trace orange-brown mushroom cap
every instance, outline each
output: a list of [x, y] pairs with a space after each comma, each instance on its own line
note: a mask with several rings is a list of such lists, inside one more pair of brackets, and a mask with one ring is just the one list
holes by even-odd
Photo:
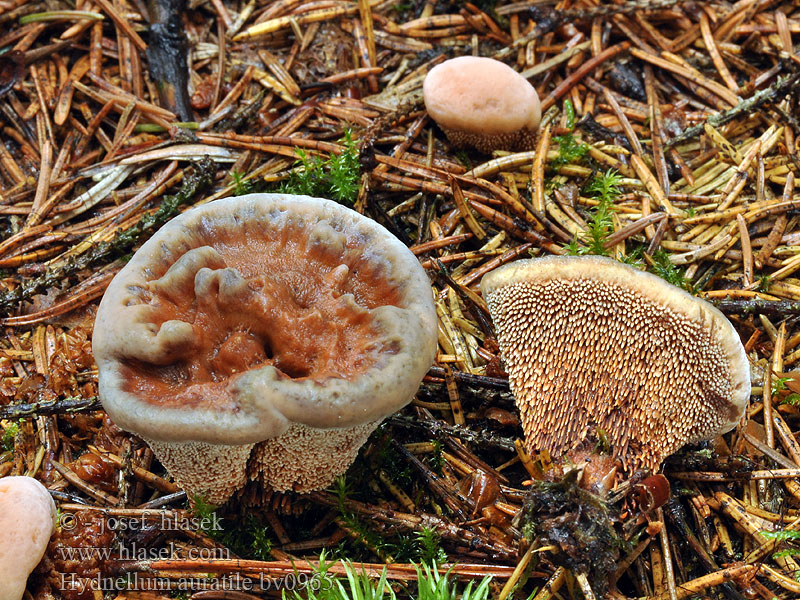
[[740, 339], [730, 322], [714, 306], [652, 275], [605, 257], [586, 256], [520, 260], [490, 272], [482, 279], [481, 288], [491, 312], [511, 386], [520, 410], [529, 452], [547, 450], [555, 456], [561, 456], [603, 430], [614, 452], [628, 468], [658, 469], [663, 459], [688, 443], [712, 438], [733, 428], [742, 415], [750, 395], [749, 363]]
[[443, 130], [452, 144], [458, 148], [472, 146], [484, 153], [490, 153], [494, 150], [525, 150], [533, 147], [541, 116], [540, 102], [536, 91], [526, 79], [505, 63], [486, 57], [463, 56], [447, 60], [430, 70], [423, 83], [424, 103], [429, 114]]
[[[113, 280], [99, 306], [92, 345], [99, 368], [99, 388], [104, 407], [118, 426], [144, 437], [171, 471], [181, 471], [183, 463], [210, 461], [221, 478], [225, 471], [236, 473], [236, 481], [208, 482], [205, 491], [219, 500], [244, 483], [245, 467], [254, 445], [306, 428], [317, 435], [317, 442], [344, 438], [353, 443], [352, 428], [362, 432], [361, 442], [380, 421], [409, 402], [434, 358], [436, 346], [436, 319], [428, 278], [409, 250], [379, 224], [329, 200], [277, 194], [255, 194], [220, 200], [190, 210], [170, 222], [148, 240]], [[339, 448], [332, 460], [348, 463], [329, 468], [317, 464], [288, 471], [279, 484], [280, 489], [310, 489], [301, 471], [322, 472], [328, 481], [344, 470], [359, 447], [342, 449], [336, 440], [329, 449]], [[207, 479], [207, 465], [183, 476], [185, 487], [195, 487]]]

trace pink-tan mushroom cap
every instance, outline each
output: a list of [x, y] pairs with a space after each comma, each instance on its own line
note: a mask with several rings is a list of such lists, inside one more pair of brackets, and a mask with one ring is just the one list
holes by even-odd
[[529, 452], [545, 450], [559, 457], [602, 432], [608, 437], [613, 453], [620, 457], [626, 467], [657, 470], [664, 459], [687, 443], [710, 439], [733, 428], [742, 416], [750, 395], [749, 361], [736, 331], [723, 314], [710, 304], [652, 275], [606, 257], [554, 257], [520, 260], [487, 273], [480, 286], [490, 309], [512, 389], [520, 410]]
[[445, 61], [431, 69], [423, 83], [424, 102], [428, 113], [445, 132], [452, 143], [458, 147], [473, 146], [486, 154], [496, 149], [519, 150], [532, 148], [541, 117], [541, 109], [538, 94], [528, 81], [508, 65], [494, 59], [483, 57], [464, 56]]
[[34, 478], [23, 476], [0, 477], [0, 600], [20, 600], [24, 594], [28, 577], [43, 557], [56, 524], [56, 509], [54, 501], [45, 487]]
[[113, 280], [99, 306], [92, 345], [99, 368], [100, 395], [106, 410], [119, 426], [137, 434], [162, 451], [173, 466], [182, 460], [185, 448], [174, 444], [192, 444], [192, 454], [209, 453], [214, 445], [239, 446], [237, 458], [221, 456], [217, 460], [246, 461], [254, 444], [276, 438], [297, 424], [317, 430], [342, 429], [378, 422], [409, 402], [433, 360], [436, 347], [436, 320], [428, 278], [412, 253], [379, 224], [329, 200], [278, 194], [255, 194], [216, 201], [190, 210], [170, 222], [148, 240]]

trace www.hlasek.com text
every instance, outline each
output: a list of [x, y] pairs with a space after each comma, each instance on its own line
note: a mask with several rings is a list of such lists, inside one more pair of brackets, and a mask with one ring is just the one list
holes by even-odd
[[147, 560], [168, 560], [180, 555], [189, 560], [201, 560], [228, 559], [232, 558], [230, 551], [226, 548], [194, 548], [179, 547], [171, 542], [166, 545], [158, 548], [141, 546], [135, 543], [124, 545], [117, 548], [105, 547], [57, 547], [56, 552], [59, 558], [65, 561], [89, 561], [96, 558], [101, 561], [118, 560], [130, 560], [134, 561]]

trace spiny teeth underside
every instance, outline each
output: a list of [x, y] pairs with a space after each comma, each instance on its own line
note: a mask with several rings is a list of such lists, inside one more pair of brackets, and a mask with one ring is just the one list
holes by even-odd
[[617, 285], [588, 280], [522, 281], [504, 286], [490, 293], [487, 298], [511, 385], [520, 410], [529, 452], [547, 450], [556, 458], [602, 430], [627, 468], [657, 469], [664, 458], [691, 440], [702, 439], [706, 432], [713, 432], [722, 425], [719, 408], [731, 394], [725, 354], [703, 325], [645, 298], [641, 293]]

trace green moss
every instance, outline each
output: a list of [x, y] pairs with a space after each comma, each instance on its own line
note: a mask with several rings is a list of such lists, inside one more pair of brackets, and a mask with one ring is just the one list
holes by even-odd
[[526, 496], [521, 519], [522, 532], [538, 546], [553, 546], [548, 555], [549, 560], [574, 572], [587, 574], [589, 581], [598, 597], [605, 597], [609, 574], [615, 570], [620, 556], [620, 539], [615, 530], [609, 508], [600, 498], [577, 486], [577, 470], [573, 470], [561, 480], [555, 482], [535, 481]]
[[668, 282], [676, 286], [687, 290], [689, 286], [689, 282], [684, 275], [684, 271], [675, 265], [669, 260], [669, 256], [663, 249], [659, 249], [653, 256], [654, 265], [651, 268], [652, 272]]
[[218, 507], [218, 506], [208, 502], [204, 496], [200, 494], [193, 494], [192, 499], [194, 504], [191, 511], [203, 522], [209, 522], [213, 517]]
[[325, 158], [315, 155], [311, 155], [301, 148], [295, 150], [299, 160], [294, 169], [279, 188], [279, 192], [332, 199], [342, 204], [350, 206], [356, 201], [360, 179], [359, 151], [348, 129], [340, 142], [345, 146], [345, 150], [338, 155], [332, 154]]
[[364, 544], [356, 543], [347, 554], [355, 559], [362, 555], [364, 548], [373, 548], [381, 556], [391, 555], [397, 548], [396, 544], [382, 537], [370, 529], [366, 523], [362, 522], [358, 515], [347, 508], [346, 503], [351, 491], [345, 475], [341, 475], [333, 482], [332, 491], [337, 495], [338, 506], [341, 521], [349, 530], [357, 535], [355, 542], [362, 542]]
[[796, 393], [791, 393], [781, 400], [780, 403], [795, 406], [800, 406], [800, 394]]
[[787, 389], [787, 383], [793, 378], [789, 377], [778, 377], [771, 380], [771, 387], [773, 396]]
[[440, 546], [441, 539], [434, 529], [427, 527], [422, 527], [416, 534], [416, 539], [418, 551], [418, 555], [417, 559], [426, 564], [434, 564], [437, 562], [443, 562], [448, 560], [448, 555]]
[[558, 156], [550, 162], [550, 169], [557, 170], [563, 166], [570, 164], [578, 164], [582, 163], [589, 149], [587, 145], [576, 140], [573, 134], [567, 134], [553, 137], [553, 141], [558, 145]]
[[469, 157], [469, 156], [465, 150], [462, 149], [455, 152], [455, 156], [459, 163], [468, 170], [473, 168], [472, 162]]
[[[760, 532], [769, 539], [776, 539], [783, 543], [800, 542], [800, 532], [789, 530], [783, 530], [775, 532]], [[772, 554], [773, 560], [779, 560], [787, 558], [794, 558], [800, 556], [800, 549], [793, 547], [789, 547], [776, 552]], [[800, 582], [800, 573], [796, 569], [793, 574], [795, 580]], [[775, 534], [775, 537], [771, 537], [770, 534]], [[772, 597], [776, 600], [778, 598]]]
[[603, 204], [610, 205], [616, 200], [620, 193], [620, 186], [622, 179], [621, 175], [611, 168], [604, 173], [597, 174], [586, 188], [586, 192], [591, 196], [596, 198]]
[[[209, 502], [201, 495], [194, 495], [192, 512], [207, 535], [231, 550], [235, 554], [245, 558], [261, 560], [270, 560], [273, 543], [268, 534], [268, 529], [254, 513], [242, 514], [231, 520], [228, 515], [221, 517], [218, 513], [219, 507]], [[216, 523], [220, 525], [216, 527], [209, 526]]]
[[245, 179], [245, 174], [234, 171], [230, 173], [234, 183], [234, 195], [239, 196], [248, 194], [254, 192], [254, 185], [252, 181]]
[[257, 560], [272, 560], [273, 541], [269, 536], [269, 528], [252, 512], [245, 515], [240, 515], [235, 519], [222, 519], [222, 528], [218, 531], [208, 531], [210, 536], [239, 556]]
[[398, 13], [403, 13], [413, 8], [413, 4], [410, 2], [398, 2], [390, 7], [390, 10], [394, 11]]
[[563, 105], [567, 118], [566, 121], [566, 127], [570, 130], [574, 129], [575, 121], [575, 112], [573, 104], [570, 99], [565, 99]]
[[800, 531], [788, 530], [780, 530], [778, 531], [764, 531], [760, 532], [764, 538], [781, 542], [794, 541], [800, 541]]
[[567, 253], [573, 255], [596, 255], [607, 256], [608, 253], [604, 245], [609, 234], [613, 229], [612, 214], [612, 207], [620, 192], [619, 185], [622, 178], [616, 171], [609, 170], [605, 173], [598, 174], [587, 187], [585, 193], [598, 200], [598, 206], [589, 214], [588, 227], [589, 240], [587, 246], [581, 246], [575, 239], [564, 247]]
[[575, 256], [587, 254], [585, 247], [581, 246], [575, 237], [569, 243], [563, 246], [563, 247], [567, 254], [571, 256]]
[[13, 451], [14, 447], [14, 441], [16, 436], [19, 431], [19, 425], [16, 423], [11, 423], [4, 431], [2, 438], [2, 446], [5, 451]]
[[431, 441], [433, 448], [433, 452], [428, 459], [428, 463], [431, 469], [440, 476], [442, 472], [441, 470], [444, 461], [442, 453], [442, 443], [438, 440], [435, 439]]
[[634, 247], [625, 257], [619, 261], [637, 268], [644, 268], [644, 261], [643, 257], [645, 249], [644, 245], [640, 244]]

